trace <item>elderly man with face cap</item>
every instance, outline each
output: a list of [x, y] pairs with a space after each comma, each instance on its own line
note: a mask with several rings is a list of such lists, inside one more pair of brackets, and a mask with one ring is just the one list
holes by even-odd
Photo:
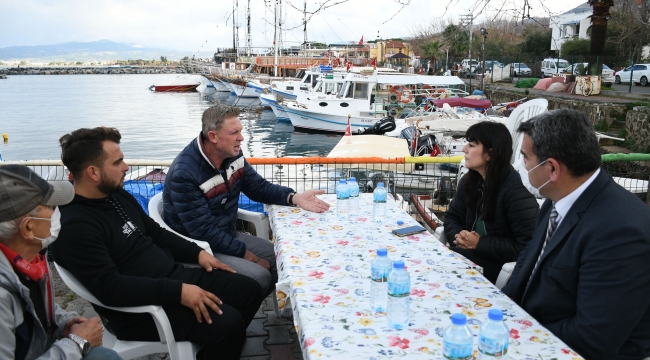
[[74, 197], [74, 187], [68, 182], [47, 182], [27, 167], [15, 165], [0, 166], [0, 340], [0, 359], [62, 359], [107, 360], [122, 359], [112, 350], [101, 347], [103, 328], [99, 318], [86, 319], [73, 312], [65, 312], [54, 301], [54, 290], [45, 253], [46, 247], [55, 240], [61, 227], [58, 206], [69, 203]]

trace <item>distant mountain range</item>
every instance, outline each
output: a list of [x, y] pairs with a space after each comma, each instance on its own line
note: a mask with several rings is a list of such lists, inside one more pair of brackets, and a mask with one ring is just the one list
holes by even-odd
[[159, 60], [161, 56], [165, 56], [169, 60], [177, 60], [187, 56], [197, 55], [195, 57], [211, 57], [213, 53], [207, 52], [196, 53], [161, 49], [155, 48], [149, 48], [132, 44], [118, 43], [108, 40], [100, 40], [91, 42], [72, 42], [50, 45], [28, 46], [16, 46], [0, 48], [0, 61], [5, 61], [28, 60], [45, 62], [52, 61], [99, 61], [122, 60], [134, 60], [141, 59], [150, 60], [154, 59]]

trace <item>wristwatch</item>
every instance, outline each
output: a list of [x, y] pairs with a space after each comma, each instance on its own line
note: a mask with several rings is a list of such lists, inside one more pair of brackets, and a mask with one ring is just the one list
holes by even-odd
[[79, 347], [80, 350], [82, 354], [82, 356], [86, 356], [90, 351], [91, 348], [89, 342], [81, 337], [77, 335], [73, 334], [68, 334], [68, 338], [75, 342]]
[[288, 203], [288, 205], [292, 206], [296, 206], [295, 205], [293, 202], [293, 198], [295, 194], [294, 192], [293, 192], [289, 194]]

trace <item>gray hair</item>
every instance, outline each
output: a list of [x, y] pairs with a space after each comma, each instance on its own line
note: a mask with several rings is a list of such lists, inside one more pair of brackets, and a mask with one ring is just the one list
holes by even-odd
[[[12, 238], [18, 231], [20, 224], [17, 220], [21, 217], [15, 219], [2, 222], [0, 222], [0, 242], [4, 243], [8, 239]], [[38, 206], [26, 214], [24, 215], [33, 216], [38, 215], [39, 211]]]
[[596, 170], [601, 165], [601, 151], [592, 125], [585, 113], [576, 110], [568, 109], [559, 109], [540, 114], [527, 121], [520, 124], [517, 130], [531, 137], [533, 144], [532, 148], [540, 163], [549, 158], [553, 158], [566, 165], [573, 176], [581, 176]]
[[209, 131], [218, 131], [222, 127], [224, 122], [226, 119], [239, 116], [240, 112], [239, 108], [223, 104], [217, 104], [205, 110], [202, 116], [202, 134], [206, 139]]

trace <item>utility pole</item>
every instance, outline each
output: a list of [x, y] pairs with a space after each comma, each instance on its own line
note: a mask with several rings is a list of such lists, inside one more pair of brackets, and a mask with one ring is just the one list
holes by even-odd
[[471, 80], [472, 67], [471, 62], [472, 58], [471, 56], [472, 34], [473, 16], [472, 14], [468, 14], [466, 15], [460, 15], [461, 25], [462, 26], [463, 26], [467, 25], [469, 30], [469, 40], [468, 49], [469, 71], [469, 78], [470, 80], [469, 85], [471, 90]]
[[485, 52], [486, 38], [488, 33], [486, 28], [481, 28], [480, 31], [483, 37], [482, 50], [482, 71], [483, 73], [481, 81], [481, 87], [482, 91], [485, 91], [485, 77], [486, 73], [485, 56]]

